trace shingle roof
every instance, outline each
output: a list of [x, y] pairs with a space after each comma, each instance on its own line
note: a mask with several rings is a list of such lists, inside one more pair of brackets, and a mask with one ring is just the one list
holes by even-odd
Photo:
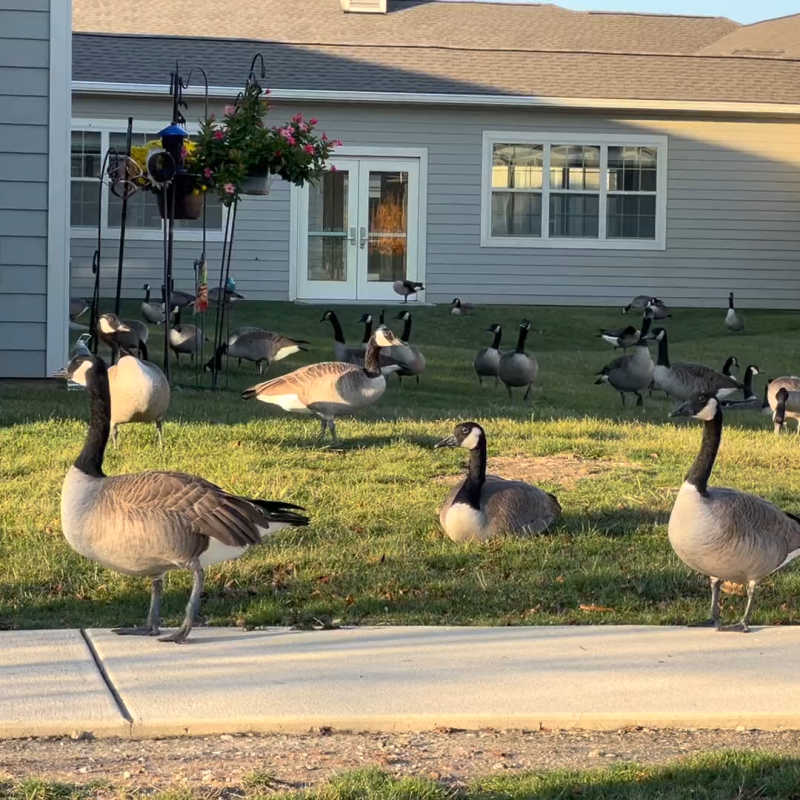
[[393, 0], [387, 14], [343, 13], [338, 0], [167, 0], [146, 3], [99, 0], [73, 0], [73, 30], [84, 32], [151, 34], [196, 37], [259, 39], [289, 43], [427, 46], [495, 50], [548, 50], [624, 52], [692, 53], [736, 29], [738, 24], [726, 18], [572, 11], [552, 4], [511, 4], [476, 2], [437, 2], [429, 0]]
[[716, 55], [746, 56], [782, 58], [800, 58], [800, 13], [790, 16], [764, 21], [740, 27], [727, 35], [698, 51], [703, 54]]
[[74, 29], [103, 31], [73, 34], [73, 79], [80, 81], [164, 84], [177, 58], [183, 66], [203, 65], [213, 86], [238, 86], [244, 81], [254, 52], [264, 54], [270, 88], [424, 93], [521, 95], [525, 96], [789, 103], [800, 103], [800, 63], [791, 60], [691, 53], [736, 36], [743, 28], [724, 18], [571, 12], [556, 6], [402, 0], [391, 4], [387, 15], [344, 14], [337, 0], [257, 0], [239, 0], [225, 5], [207, 0], [164, 0], [155, 4], [108, 3], [103, 0], [74, 0]]

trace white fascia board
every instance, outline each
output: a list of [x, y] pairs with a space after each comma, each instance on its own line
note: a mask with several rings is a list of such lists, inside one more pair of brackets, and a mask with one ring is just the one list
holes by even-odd
[[[377, 103], [398, 103], [402, 104], [566, 108], [572, 109], [695, 112], [748, 115], [800, 115], [800, 104], [648, 99], [583, 98], [509, 95], [496, 95], [313, 90], [301, 89], [271, 89], [270, 97], [277, 100], [295, 100], [325, 102]], [[162, 84], [138, 84], [88, 81], [72, 81], [73, 92], [77, 94], [101, 94], [137, 96], [169, 95], [169, 86]], [[209, 98], [233, 98], [241, 91], [241, 87], [210, 86]], [[202, 97], [204, 90], [199, 87], [189, 87], [183, 94]]]

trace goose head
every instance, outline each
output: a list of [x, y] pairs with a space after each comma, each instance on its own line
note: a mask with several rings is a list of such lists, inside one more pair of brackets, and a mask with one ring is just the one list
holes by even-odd
[[387, 326], [381, 324], [377, 329], [373, 335], [372, 338], [379, 347], [391, 347], [398, 344], [399, 340]]
[[530, 331], [532, 324], [529, 320], [525, 319], [523, 319], [520, 323], [519, 327], [522, 330]]
[[371, 313], [366, 313], [362, 314], [361, 318], [359, 319], [359, 323], [363, 324], [367, 324], [372, 323], [373, 319]]
[[90, 353], [79, 353], [72, 358], [66, 367], [62, 370], [62, 374], [66, 379], [85, 387], [87, 386], [93, 376], [97, 371], [101, 362], [100, 358]]
[[395, 319], [399, 320], [406, 321], [411, 318], [411, 315], [409, 311], [400, 311], [402, 312], [398, 313]]
[[491, 325], [486, 329], [485, 330], [486, 332], [495, 333], [499, 332], [501, 329], [501, 325], [498, 323], [494, 323]]
[[460, 297], [455, 297], [451, 302], [451, 306], [458, 308], [460, 308], [462, 304]]
[[112, 334], [116, 332], [130, 332], [131, 328], [120, 320], [116, 314], [108, 312], [101, 315], [98, 319], [97, 325], [100, 332], [104, 334]]
[[485, 440], [485, 431], [478, 423], [472, 422], [460, 422], [455, 426], [453, 434], [443, 439], [435, 444], [433, 448], [450, 447], [461, 447], [469, 450], [473, 450], [479, 447], [480, 443]]
[[334, 312], [331, 310], [326, 310], [323, 314], [319, 322], [323, 322], [331, 320], [334, 316]]
[[709, 421], [713, 419], [720, 410], [720, 404], [718, 400], [715, 396], [705, 393], [701, 393], [696, 395], [670, 413], [670, 417], [690, 417], [704, 421]]

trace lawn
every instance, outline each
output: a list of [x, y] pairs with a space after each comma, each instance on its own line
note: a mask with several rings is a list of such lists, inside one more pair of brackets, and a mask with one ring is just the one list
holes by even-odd
[[181, 786], [162, 792], [131, 791], [130, 787], [116, 786], [105, 781], [87, 785], [62, 784], [33, 779], [14, 784], [0, 784], [0, 798], [11, 800], [86, 800], [97, 797], [148, 797], [154, 800], [213, 800], [217, 798], [234, 797], [252, 800], [268, 797], [274, 800], [579, 800], [718, 800], [722, 798], [741, 800], [796, 800], [800, 783], [800, 762], [796, 759], [761, 753], [724, 751], [691, 757], [663, 765], [622, 764], [597, 770], [524, 772], [480, 778], [463, 787], [450, 786], [425, 778], [397, 778], [376, 769], [367, 769], [343, 774], [311, 790], [283, 792], [270, 774], [256, 770], [243, 781], [243, 786], [229, 787], [221, 792], [205, 791], [199, 794]]
[[[197, 389], [189, 365], [179, 368], [163, 450], [158, 450], [152, 425], [122, 427], [119, 450], [109, 449], [104, 466], [108, 474], [152, 469], [189, 470], [240, 494], [297, 502], [313, 517], [309, 528], [285, 531], [244, 558], [209, 570], [203, 612], [209, 624], [271, 625], [390, 624], [494, 624], [685, 623], [706, 615], [707, 582], [677, 561], [666, 539], [666, 524], [675, 493], [700, 444], [700, 423], [668, 420], [672, 404], [654, 395], [643, 409], [623, 406], [611, 387], [593, 385], [594, 373], [616, 354], [595, 335], [601, 326], [625, 324], [617, 309], [494, 306], [463, 318], [450, 316], [446, 307], [414, 309], [413, 341], [424, 351], [429, 366], [420, 384], [392, 379], [384, 397], [374, 407], [338, 423], [342, 449], [322, 449], [316, 444], [319, 422], [239, 399], [241, 389], [258, 381], [253, 364], [231, 365], [225, 392]], [[88, 402], [84, 392], [67, 392], [62, 382], [0, 382], [0, 627], [102, 627], [139, 621], [146, 613], [147, 589], [143, 581], [115, 575], [72, 553], [60, 533], [59, 487], [84, 438]], [[564, 517], [549, 533], [530, 539], [503, 538], [484, 545], [453, 544], [441, 534], [436, 514], [451, 477], [462, 471], [464, 451], [431, 449], [461, 419], [476, 419], [487, 429], [491, 470], [523, 476], [559, 496]], [[792, 373], [800, 355], [800, 316], [789, 312], [746, 311], [746, 333], [729, 335], [722, 322], [724, 310], [677, 310], [668, 322], [672, 359], [701, 361], [719, 368], [729, 354], [762, 369], [755, 386], [760, 392], [764, 377]], [[755, 412], [729, 412], [713, 483], [756, 492], [794, 513], [800, 513], [800, 465], [795, 457], [800, 441], [793, 435], [773, 436], [769, 419]], [[475, 351], [491, 339], [483, 330], [492, 322], [503, 322], [509, 347], [523, 315], [534, 321], [527, 349], [538, 356], [541, 377], [528, 405], [489, 384], [479, 387], [471, 365]], [[275, 365], [272, 375], [331, 356], [331, 328], [319, 321], [324, 308], [282, 303], [243, 303], [235, 309], [233, 325], [257, 324], [311, 341], [311, 350]], [[757, 625], [800, 622], [800, 570], [790, 568], [766, 580], [759, 592], [753, 620]], [[166, 584], [164, 612], [167, 625], [179, 622], [189, 586], [188, 575], [172, 574]], [[337, 308], [349, 341], [359, 340], [359, 306]], [[740, 615], [743, 597], [726, 594], [722, 615]], [[129, 301], [123, 314], [138, 316], [138, 302]], [[151, 358], [159, 358], [158, 344], [151, 339]]]

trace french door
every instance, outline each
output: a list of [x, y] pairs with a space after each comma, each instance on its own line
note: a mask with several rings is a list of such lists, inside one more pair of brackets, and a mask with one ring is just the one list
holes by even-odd
[[394, 280], [418, 280], [419, 160], [414, 158], [340, 157], [331, 160], [331, 166], [316, 183], [302, 187], [298, 208], [299, 238], [297, 245], [297, 296], [302, 299], [362, 300], [398, 300], [392, 288]]

